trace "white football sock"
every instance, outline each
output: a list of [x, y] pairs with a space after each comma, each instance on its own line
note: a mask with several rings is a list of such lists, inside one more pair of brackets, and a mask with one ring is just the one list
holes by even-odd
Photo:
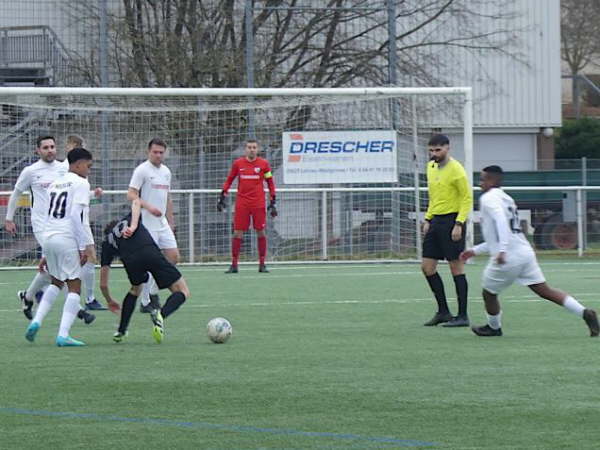
[[50, 275], [46, 272], [37, 272], [30, 285], [27, 289], [25, 296], [26, 296], [27, 300], [31, 301], [35, 300], [35, 294], [39, 291], [43, 290], [51, 283], [51, 279]]
[[60, 291], [60, 289], [56, 285], [52, 284], [46, 288], [41, 299], [32, 322], [36, 322], [41, 325], [42, 321], [51, 309]]
[[86, 297], [86, 303], [90, 302], [95, 298], [94, 294], [95, 280], [95, 267], [93, 263], [87, 262], [82, 268], [81, 272], [82, 276], [82, 281], [84, 285]]
[[68, 337], [69, 335], [70, 329], [80, 309], [80, 295], [75, 293], [70, 292], [67, 296], [64, 306], [58, 334], [59, 337]]
[[582, 318], [585, 307], [579, 303], [576, 299], [569, 295], [567, 295], [564, 300], [563, 302], [563, 306], [569, 311]]
[[140, 301], [143, 306], [147, 306], [150, 302], [149, 294], [153, 295], [159, 291], [153, 277], [149, 273], [149, 278], [147, 282], [143, 286], [142, 292], [140, 296]]
[[502, 311], [501, 311], [496, 315], [491, 315], [486, 313], [488, 321], [488, 324], [492, 329], [497, 330], [501, 328], [501, 321]]

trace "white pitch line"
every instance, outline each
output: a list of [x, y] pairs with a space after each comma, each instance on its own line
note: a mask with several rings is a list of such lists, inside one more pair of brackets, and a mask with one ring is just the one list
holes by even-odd
[[[426, 298], [398, 299], [364, 300], [365, 299], [328, 300], [318, 300], [287, 302], [278, 302], [274, 303], [264, 302], [238, 303], [225, 303], [209, 304], [203, 303], [197, 304], [192, 302], [185, 304], [184, 308], [216, 308], [239, 307], [269, 307], [292, 306], [321, 305], [349, 305], [372, 304], [404, 304], [424, 302], [432, 302], [432, 298], [428, 297]], [[546, 300], [529, 296], [503, 296], [500, 300], [509, 303], [525, 303], [548, 302]], [[577, 293], [574, 297], [597, 297], [600, 302], [600, 298], [597, 293]], [[9, 309], [7, 310], [0, 310], [0, 312], [23, 312], [19, 309]], [[478, 298], [469, 300], [472, 302], [482, 303], [482, 299]], [[597, 301], [595, 298], [590, 301]]]

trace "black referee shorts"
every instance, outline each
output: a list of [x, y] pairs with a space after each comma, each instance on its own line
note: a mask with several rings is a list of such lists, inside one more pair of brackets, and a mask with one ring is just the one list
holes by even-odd
[[441, 260], [445, 259], [449, 261], [458, 260], [460, 253], [465, 249], [465, 227], [463, 227], [461, 239], [458, 241], [453, 241], [451, 237], [452, 230], [455, 224], [457, 213], [452, 213], [448, 214], [432, 216], [429, 229], [423, 240], [422, 251], [422, 257], [427, 258]]
[[162, 252], [157, 246], [151, 245], [146, 245], [134, 254], [122, 259], [123, 264], [127, 273], [130, 283], [135, 286], [142, 284], [148, 281], [148, 272], [151, 273], [157, 284], [160, 289], [166, 289], [181, 278], [181, 274], [177, 268], [170, 262], [165, 257]]

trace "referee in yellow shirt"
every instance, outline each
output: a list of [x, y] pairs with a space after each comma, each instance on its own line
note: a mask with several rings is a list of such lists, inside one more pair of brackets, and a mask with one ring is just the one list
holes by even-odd
[[[464, 272], [464, 264], [458, 257], [465, 247], [465, 223], [473, 204], [472, 190], [464, 169], [460, 163], [449, 156], [449, 138], [444, 135], [438, 134], [431, 137], [428, 143], [430, 161], [427, 166], [427, 178], [429, 201], [423, 228], [422, 270], [438, 304], [438, 311], [424, 326], [435, 326], [443, 322], [443, 327], [465, 327], [469, 325], [467, 310], [468, 285]], [[458, 315], [453, 317], [449, 310], [442, 280], [437, 271], [438, 260], [448, 260], [456, 289], [458, 304]]]

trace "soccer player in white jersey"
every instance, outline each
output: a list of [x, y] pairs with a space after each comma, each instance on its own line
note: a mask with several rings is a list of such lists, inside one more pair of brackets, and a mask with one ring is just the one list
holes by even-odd
[[[157, 245], [162, 251], [166, 258], [173, 264], [177, 264], [179, 257], [179, 252], [173, 231], [174, 227], [173, 204], [169, 193], [171, 185], [171, 170], [163, 163], [167, 147], [166, 143], [159, 138], [154, 138], [147, 144], [148, 160], [137, 166], [134, 171], [130, 182], [127, 196], [129, 201], [140, 198], [142, 209], [142, 220]], [[143, 312], [149, 312], [160, 307], [158, 302], [157, 289], [154, 279], [150, 277], [149, 281], [145, 284], [141, 299]]]
[[[82, 279], [85, 290], [85, 310], [105, 310], [108, 309], [95, 299], [94, 293], [95, 281], [95, 263], [97, 263], [97, 259], [95, 247], [93, 247], [89, 258], [82, 268]], [[73, 134], [67, 136], [65, 146], [66, 156], [73, 148], [84, 148], [85, 144], [83, 139], [81, 136]], [[102, 196], [102, 189], [98, 187], [89, 193], [91, 196], [98, 197]], [[69, 170], [69, 166], [68, 159], [66, 158], [62, 163], [65, 169], [65, 172]]]
[[586, 308], [570, 295], [548, 285], [539, 266], [533, 249], [521, 231], [516, 205], [513, 199], [501, 189], [503, 174], [501, 167], [494, 165], [483, 168], [480, 178], [480, 186], [483, 192], [479, 200], [482, 230], [484, 242], [461, 253], [460, 257], [463, 261], [482, 253], [490, 253], [490, 259], [483, 273], [482, 281], [483, 295], [488, 321], [487, 325], [471, 328], [477, 336], [502, 336], [501, 319], [502, 314], [498, 297], [500, 292], [515, 282], [527, 286], [540, 297], [551, 301], [565, 308], [585, 321], [592, 337], [598, 336], [600, 329], [596, 311]]
[[[42, 136], [37, 139], [36, 151], [41, 159], [23, 169], [18, 178], [8, 204], [5, 222], [5, 228], [8, 233], [15, 234], [17, 230], [14, 220], [18, 199], [26, 191], [31, 191], [31, 223], [34, 235], [39, 245], [43, 245], [43, 232], [48, 213], [49, 201], [47, 189], [51, 183], [68, 172], [68, 166], [56, 160], [56, 144], [54, 136]], [[38, 271], [26, 291], [19, 291], [17, 295], [22, 304], [24, 314], [30, 321], [33, 317], [32, 310], [36, 293], [44, 290], [50, 283], [50, 277], [46, 271]], [[78, 316], [87, 323], [91, 323], [95, 317], [83, 311]]]
[[68, 154], [69, 172], [52, 183], [48, 189], [49, 203], [45, 228], [43, 246], [48, 272], [51, 277], [51, 285], [45, 290], [35, 315], [28, 327], [25, 336], [28, 341], [33, 342], [43, 320], [50, 310], [58, 294], [66, 281], [68, 292], [64, 306], [58, 334], [56, 340], [56, 345], [60, 347], [86, 345], [70, 336], [70, 329], [80, 309], [81, 269], [90, 255], [94, 242], [89, 223], [90, 186], [87, 179], [92, 163], [92, 154], [84, 148], [75, 148]]

